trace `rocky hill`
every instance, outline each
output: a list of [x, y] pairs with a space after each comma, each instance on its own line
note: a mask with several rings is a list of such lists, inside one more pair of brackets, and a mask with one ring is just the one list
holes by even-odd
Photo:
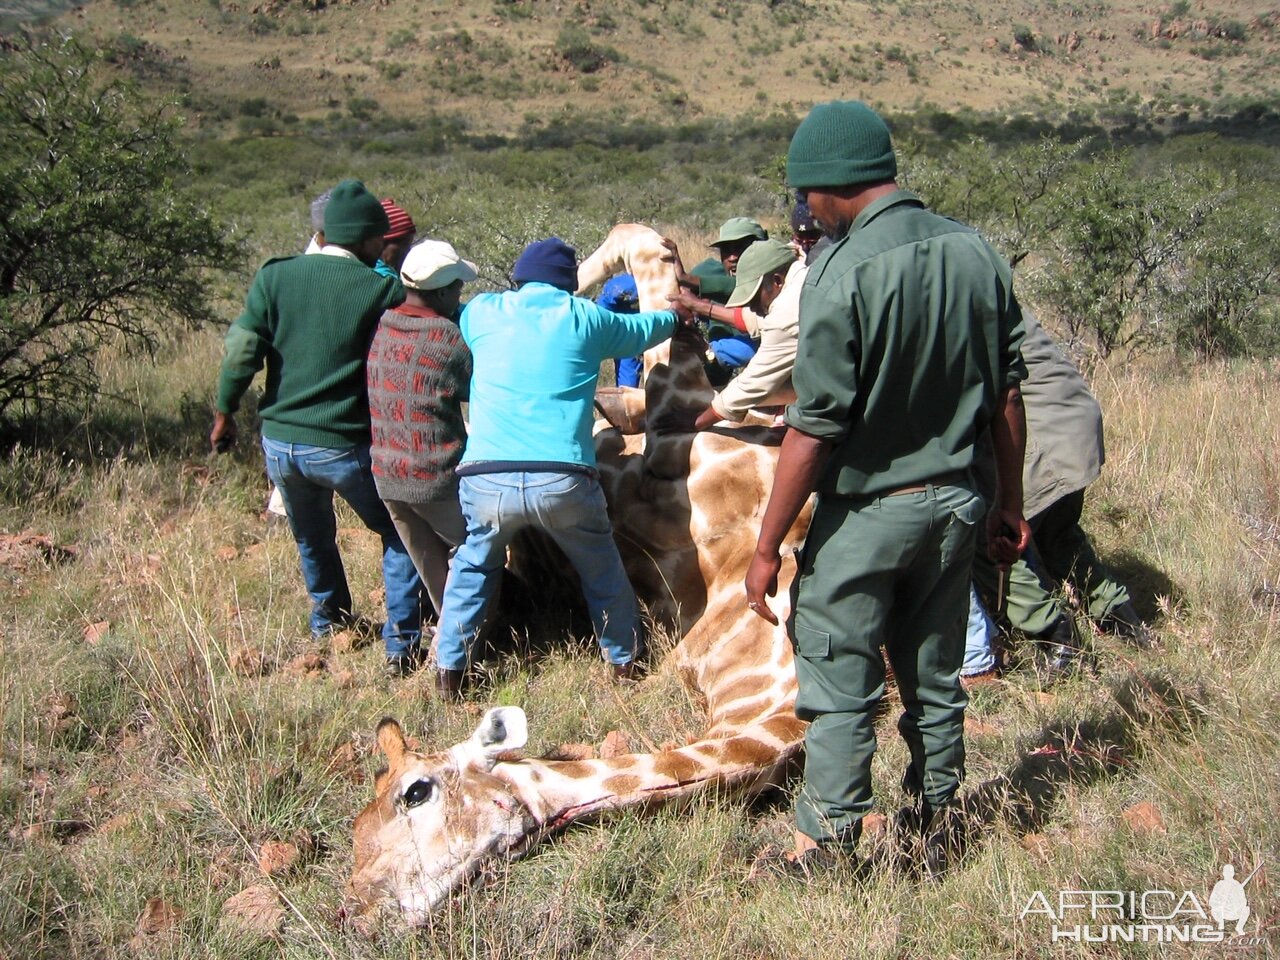
[[[1090, 116], [1109, 109], [1159, 119], [1204, 112], [1224, 104], [1275, 103], [1280, 71], [1280, 9], [1248, 0], [1147, 5], [1138, 0], [1019, 0], [989, 7], [950, 0], [714, 0], [709, 5], [650, 0], [94, 0], [60, 15], [57, 24], [91, 33], [110, 46], [113, 60], [151, 84], [182, 91], [196, 123], [236, 122], [279, 127], [322, 119], [393, 123], [399, 118], [461, 117], [472, 131], [502, 132], [567, 114], [673, 121], [804, 109], [823, 98], [856, 97], [894, 110], [927, 105], [945, 110]], [[30, 16], [39, 0], [10, 0], [9, 20]]]

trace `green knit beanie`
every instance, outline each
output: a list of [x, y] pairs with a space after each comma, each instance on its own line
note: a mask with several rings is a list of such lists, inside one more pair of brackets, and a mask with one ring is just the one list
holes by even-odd
[[324, 232], [326, 242], [338, 244], [357, 244], [370, 237], [384, 235], [390, 228], [388, 217], [379, 200], [365, 188], [364, 184], [357, 180], [344, 180], [333, 188], [324, 211]]
[[882, 118], [869, 107], [859, 101], [832, 101], [815, 106], [798, 127], [791, 141], [787, 158], [787, 183], [794, 188], [834, 187], [896, 179], [897, 167], [889, 130]]

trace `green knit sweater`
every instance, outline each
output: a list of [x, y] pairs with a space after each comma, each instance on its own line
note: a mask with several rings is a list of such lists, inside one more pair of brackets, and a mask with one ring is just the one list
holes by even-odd
[[381, 314], [405, 300], [400, 282], [379, 275], [359, 261], [339, 256], [319, 254], [271, 260], [257, 272], [248, 294], [245, 309], [228, 331], [218, 388], [217, 409], [224, 413], [234, 413], [257, 371], [266, 365], [266, 386], [259, 408], [264, 436], [277, 441], [346, 448], [370, 442], [370, 427], [365, 367], [368, 346]]

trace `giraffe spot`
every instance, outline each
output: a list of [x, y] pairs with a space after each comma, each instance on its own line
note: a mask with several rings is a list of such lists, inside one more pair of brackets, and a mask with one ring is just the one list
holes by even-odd
[[616, 775], [604, 780], [602, 784], [603, 788], [618, 796], [628, 795], [636, 791], [640, 786], [642, 781], [639, 777], [632, 775]]
[[566, 777], [573, 779], [583, 779], [594, 775], [594, 768], [589, 764], [577, 761], [571, 761], [569, 762], [559, 763], [555, 765], [556, 772]]
[[775, 679], [766, 675], [749, 674], [743, 676], [724, 687], [715, 691], [717, 695], [731, 701], [738, 700], [745, 700], [759, 696], [775, 686]]
[[704, 767], [681, 752], [672, 752], [656, 756], [653, 768], [656, 774], [667, 777], [676, 782], [682, 782], [694, 779]]
[[805, 727], [804, 723], [793, 716], [778, 716], [770, 719], [763, 724], [764, 730], [781, 742], [789, 744], [798, 741], [803, 735]]
[[779, 755], [776, 748], [761, 741], [750, 737], [736, 737], [726, 742], [723, 758], [727, 764], [736, 765], [767, 767], [776, 761]]

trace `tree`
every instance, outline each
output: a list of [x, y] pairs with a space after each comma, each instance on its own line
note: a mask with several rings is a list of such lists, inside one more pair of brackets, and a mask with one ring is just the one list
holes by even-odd
[[0, 422], [89, 402], [101, 389], [94, 362], [106, 346], [129, 352], [155, 350], [162, 332], [178, 324], [194, 327], [214, 319], [208, 299], [208, 271], [238, 265], [243, 255], [208, 211], [185, 191], [189, 167], [176, 139], [180, 122], [167, 106], [143, 103], [130, 83], [111, 77], [97, 55], [71, 38], [52, 40], [28, 39], [17, 51], [0, 56]]
[[1195, 238], [1201, 235], [1213, 202], [1193, 176], [1174, 170], [1136, 172], [1129, 151], [1111, 151], [1079, 166], [1057, 191], [1047, 197], [1049, 222], [1053, 224], [1043, 262], [1031, 277], [1033, 292], [1060, 320], [1074, 342], [1091, 333], [1100, 355], [1153, 338], [1157, 329], [1158, 291]]

